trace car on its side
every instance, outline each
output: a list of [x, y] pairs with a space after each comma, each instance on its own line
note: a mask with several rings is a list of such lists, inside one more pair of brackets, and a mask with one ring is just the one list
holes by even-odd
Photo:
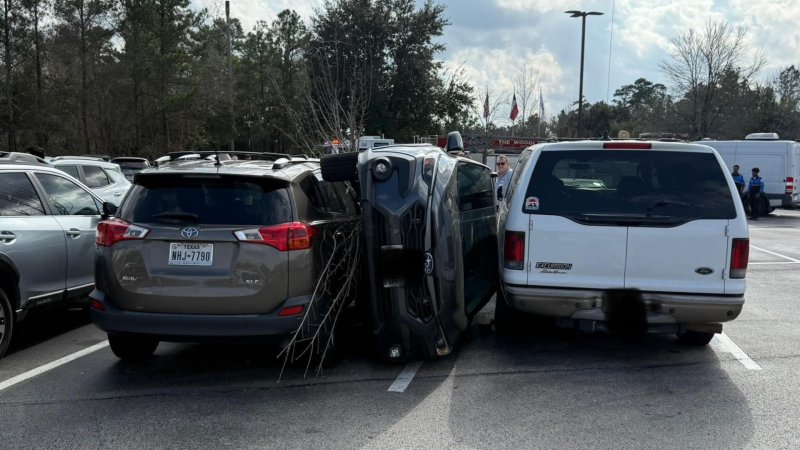
[[33, 162], [24, 154], [0, 153], [0, 357], [6, 352], [16, 326], [31, 310], [48, 307], [62, 307], [87, 302], [87, 295], [94, 287], [94, 263], [95, 229], [102, 216], [102, 200], [84, 185], [73, 178], [43, 162]]
[[58, 157], [50, 160], [50, 164], [79, 180], [91, 189], [105, 201], [119, 205], [132, 184], [125, 178], [119, 165], [101, 160], [87, 157]]
[[[285, 346], [306, 316], [310, 325], [319, 325], [330, 308], [332, 293], [315, 290], [330, 258], [345, 260], [344, 247], [332, 244], [358, 224], [358, 204], [346, 183], [323, 181], [318, 160], [282, 155], [266, 155], [264, 160], [248, 160], [237, 153], [239, 160], [222, 158], [181, 160], [179, 153], [170, 161], [138, 174], [128, 196], [111, 219], [102, 221], [97, 228], [96, 288], [91, 294], [91, 314], [95, 324], [107, 333], [112, 351], [122, 360], [140, 360], [151, 356], [160, 341], [177, 342], [268, 340]], [[338, 281], [336, 272], [328, 280]]]
[[492, 172], [488, 167], [470, 159], [449, 154], [438, 147], [427, 144], [399, 144], [372, 148], [363, 151], [323, 156], [321, 161], [324, 177], [329, 180], [355, 180], [359, 185], [364, 243], [364, 258], [368, 283], [367, 305], [377, 354], [383, 359], [393, 361], [433, 358], [449, 354], [477, 313], [495, 295], [499, 282], [496, 210]]
[[[709, 146], [685, 143], [637, 141], [579, 141], [541, 144], [525, 149], [513, 174], [507, 201], [500, 210], [500, 231], [505, 299], [497, 299], [495, 322], [498, 331], [517, 331], [524, 313], [554, 319], [561, 326], [590, 331], [599, 330], [674, 333], [685, 343], [705, 345], [722, 329], [722, 323], [735, 319], [743, 308], [750, 238], [743, 206], [721, 156]], [[587, 189], [569, 180], [600, 179], [604, 187]]]
[[110, 162], [119, 165], [125, 178], [132, 182], [134, 175], [148, 168], [152, 167], [149, 160], [147, 158], [137, 157], [114, 157]]

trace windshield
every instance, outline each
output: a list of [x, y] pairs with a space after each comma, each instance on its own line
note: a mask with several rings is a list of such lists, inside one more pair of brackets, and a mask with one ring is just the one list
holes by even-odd
[[725, 174], [713, 154], [657, 151], [604, 150], [600, 151], [571, 151], [543, 152], [537, 162], [527, 189], [523, 210], [530, 214], [550, 214], [587, 219], [594, 217], [632, 217], [683, 221], [697, 219], [730, 219], [735, 217], [736, 211]]

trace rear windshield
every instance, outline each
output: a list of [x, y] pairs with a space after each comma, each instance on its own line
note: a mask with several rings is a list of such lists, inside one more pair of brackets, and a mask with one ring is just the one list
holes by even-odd
[[121, 169], [144, 169], [150, 166], [147, 161], [113, 161], [120, 166]]
[[283, 181], [257, 178], [216, 176], [210, 177], [170, 175], [141, 177], [122, 206], [119, 217], [129, 222], [140, 223], [191, 223], [215, 225], [271, 225], [292, 221], [292, 210], [288, 194], [287, 183]]
[[527, 189], [523, 209], [524, 213], [559, 215], [579, 220], [590, 221], [595, 218], [636, 217], [677, 222], [698, 219], [732, 219], [737, 215], [726, 175], [713, 154], [658, 151], [605, 150], [601, 151], [543, 151], [537, 162]]

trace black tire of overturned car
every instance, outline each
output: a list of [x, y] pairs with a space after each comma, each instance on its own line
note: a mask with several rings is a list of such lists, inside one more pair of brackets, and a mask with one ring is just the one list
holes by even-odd
[[349, 152], [345, 153], [325, 155], [320, 160], [322, 178], [327, 181], [356, 181], [358, 177], [357, 168], [358, 156], [360, 155], [356, 152]]

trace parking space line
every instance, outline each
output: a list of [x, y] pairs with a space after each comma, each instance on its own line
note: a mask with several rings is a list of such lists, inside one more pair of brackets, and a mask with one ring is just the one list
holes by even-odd
[[758, 247], [751, 245], [750, 244], [750, 248], [758, 250], [787, 260], [796, 263], [800, 263], [800, 260], [795, 259], [775, 252]]
[[84, 356], [106, 347], [110, 344], [106, 340], [99, 343], [69, 355], [38, 367], [22, 374], [13, 377], [1, 383], [0, 384], [0, 391], [41, 374]]
[[418, 361], [407, 364], [388, 389], [389, 392], [397, 392], [401, 393], [405, 391], [422, 365], [422, 361]]
[[720, 349], [731, 354], [749, 370], [762, 370], [762, 368], [755, 362], [723, 332], [719, 334], [715, 335], [714, 339], [719, 346]]

